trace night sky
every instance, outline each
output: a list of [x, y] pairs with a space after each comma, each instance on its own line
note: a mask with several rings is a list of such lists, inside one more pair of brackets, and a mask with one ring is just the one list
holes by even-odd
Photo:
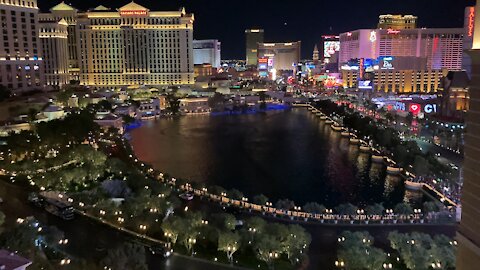
[[[330, 34], [336, 34], [362, 28], [375, 28], [378, 21], [378, 14], [411, 14], [419, 17], [418, 26], [431, 28], [440, 27], [462, 27], [464, 10], [465, 6], [474, 5], [475, 0], [332, 0], [230, 0], [136, 0], [136, 2], [152, 10], [176, 10], [180, 7], [185, 6], [188, 13], [195, 13], [194, 35], [196, 39], [219, 39], [222, 43], [222, 59], [241, 59], [245, 58], [244, 30], [248, 28], [264, 28], [266, 41], [275, 42], [302, 41], [302, 57], [311, 58], [314, 44], [320, 42], [321, 35]], [[108, 7], [117, 8], [131, 1], [129, 0], [66, 0], [66, 2], [81, 10], [92, 8], [102, 4]], [[38, 0], [41, 9], [45, 11], [62, 0]]]

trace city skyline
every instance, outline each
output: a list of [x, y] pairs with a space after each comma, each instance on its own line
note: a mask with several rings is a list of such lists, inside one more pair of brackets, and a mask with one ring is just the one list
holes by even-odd
[[[337, 34], [348, 31], [365, 28], [375, 28], [378, 22], [378, 16], [382, 14], [410, 14], [418, 16], [418, 27], [439, 28], [462, 27], [464, 8], [474, 4], [474, 0], [458, 1], [445, 0], [435, 1], [422, 1], [422, 3], [412, 0], [394, 2], [375, 0], [368, 5], [355, 1], [350, 0], [342, 1], [350, 8], [345, 10], [342, 17], [330, 4], [316, 1], [296, 8], [294, 13], [290, 7], [291, 2], [282, 0], [278, 1], [265, 1], [259, 2], [251, 0], [236, 2], [223, 3], [212, 0], [208, 0], [200, 2], [184, 1], [178, 1], [152, 2], [144, 0], [137, 0], [136, 2], [152, 10], [174, 10], [184, 6], [189, 13], [195, 13], [195, 24], [194, 39], [218, 39], [222, 44], [222, 59], [245, 59], [244, 40], [244, 30], [250, 28], [265, 28], [265, 42], [286, 42], [302, 40], [302, 58], [310, 58], [315, 44], [320, 44], [321, 35], [330, 34]], [[91, 9], [101, 4], [116, 9], [130, 2], [130, 0], [115, 1], [107, 0], [101, 2], [89, 0], [83, 1], [71, 0], [66, 2], [81, 10]], [[43, 13], [61, 1], [51, 1], [39, 0], [39, 7]], [[358, 20], [358, 14], [362, 14], [362, 20]], [[320, 16], [310, 11], [317, 10]], [[263, 14], [260, 10], [266, 10]]]

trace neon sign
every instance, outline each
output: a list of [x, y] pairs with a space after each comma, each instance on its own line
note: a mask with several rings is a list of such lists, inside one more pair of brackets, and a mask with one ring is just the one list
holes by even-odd
[[376, 41], [377, 39], [376, 33], [375, 31], [371, 31], [370, 36], [370, 40], [372, 43]]
[[387, 32], [389, 34], [399, 34], [400, 32], [400, 30], [388, 29]]
[[124, 11], [120, 11], [120, 15], [123, 16], [146, 16], [148, 14], [147, 10], [126, 10]]
[[416, 103], [413, 103], [409, 105], [409, 112], [410, 112], [414, 115], [416, 115], [420, 113], [421, 109], [421, 105]]
[[475, 7], [470, 7], [469, 11], [468, 20], [468, 36], [471, 37], [473, 36], [475, 20]]

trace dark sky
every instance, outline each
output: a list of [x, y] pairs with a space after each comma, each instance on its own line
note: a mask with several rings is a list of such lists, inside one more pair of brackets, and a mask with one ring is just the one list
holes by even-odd
[[[264, 28], [266, 41], [277, 42], [282, 42], [302, 40], [302, 57], [310, 58], [312, 53], [314, 44], [319, 42], [322, 34], [334, 34], [362, 28], [375, 28], [380, 14], [410, 14], [419, 16], [419, 26], [431, 28], [440, 27], [462, 27], [464, 8], [469, 5], [474, 5], [475, 0], [328, 0], [191, 0], [136, 0], [136, 2], [152, 10], [176, 10], [182, 6], [186, 7], [187, 11], [195, 13], [194, 35], [196, 39], [219, 39], [222, 43], [222, 59], [241, 59], [245, 58], [244, 29], [255, 27]], [[117, 8], [132, 0], [64, 0], [80, 10], [96, 7], [100, 4], [110, 7]], [[57, 2], [53, 0], [38, 0], [41, 10], [47, 10]]]

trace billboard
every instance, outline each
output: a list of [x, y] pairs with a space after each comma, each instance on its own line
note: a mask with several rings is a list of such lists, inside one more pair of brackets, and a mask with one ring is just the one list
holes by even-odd
[[336, 52], [340, 51], [340, 41], [324, 41], [324, 57], [326, 58], [330, 58]]
[[373, 82], [370, 80], [366, 80], [362, 81], [359, 81], [358, 83], [358, 87], [359, 89], [368, 90], [372, 90], [373, 88]]

